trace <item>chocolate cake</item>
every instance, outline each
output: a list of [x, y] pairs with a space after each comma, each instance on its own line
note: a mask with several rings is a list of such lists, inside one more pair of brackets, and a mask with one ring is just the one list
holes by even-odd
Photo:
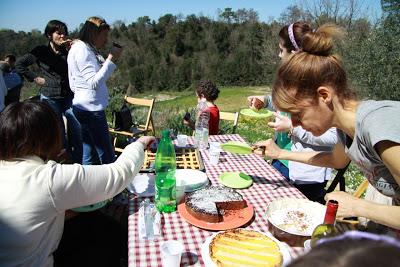
[[185, 206], [189, 214], [198, 219], [204, 221], [214, 223], [223, 221], [223, 215], [230, 211], [242, 209], [248, 206], [247, 205], [241, 194], [230, 188], [223, 186], [208, 186], [199, 190], [198, 190], [191, 193], [186, 197]]

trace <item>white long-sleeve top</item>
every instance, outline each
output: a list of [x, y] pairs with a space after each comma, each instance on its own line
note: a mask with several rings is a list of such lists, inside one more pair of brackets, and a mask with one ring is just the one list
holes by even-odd
[[37, 156], [33, 156], [10, 161], [0, 161], [0, 266], [6, 266], [10, 267], [17, 266], [53, 266], [53, 258], [52, 253], [56, 250], [62, 235], [64, 223], [65, 210], [94, 203], [108, 199], [122, 191], [138, 172], [143, 164], [144, 156], [144, 147], [142, 143], [135, 142], [125, 148], [123, 152], [114, 163], [105, 165], [64, 165], [51, 161], [46, 163]]
[[68, 64], [68, 72], [70, 88], [74, 92], [73, 105], [83, 110], [90, 111], [97, 111], [104, 110], [108, 103], [109, 98], [108, 89], [106, 85], [106, 81], [111, 75], [117, 66], [112, 61], [108, 59], [103, 62], [100, 61], [96, 54], [95, 50], [91, 46], [84, 42], [79, 40], [76, 40], [69, 51], [67, 60]]
[[[335, 145], [339, 142], [336, 128], [331, 128], [320, 136], [315, 136], [305, 130], [301, 127], [295, 127], [292, 132], [292, 144], [291, 151], [297, 152], [308, 151], [331, 151]], [[297, 184], [321, 183], [331, 178], [332, 168], [319, 167], [293, 161], [289, 161], [289, 178]]]

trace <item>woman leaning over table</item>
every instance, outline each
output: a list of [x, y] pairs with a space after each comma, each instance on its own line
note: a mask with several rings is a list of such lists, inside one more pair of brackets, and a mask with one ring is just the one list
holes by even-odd
[[[331, 152], [290, 152], [279, 149], [272, 140], [265, 141], [266, 154], [273, 158], [291, 160], [319, 166], [342, 168], [351, 160], [363, 171], [366, 177], [373, 186], [384, 195], [392, 197], [394, 206], [381, 205], [354, 197], [344, 192], [334, 192], [326, 195], [326, 199], [336, 199], [339, 203], [338, 217], [357, 216], [365, 217], [395, 229], [400, 229], [400, 116], [400, 102], [394, 101], [358, 101], [354, 93], [347, 84], [347, 77], [341, 61], [337, 55], [332, 54], [333, 37], [340, 34], [340, 30], [334, 25], [323, 25], [314, 32], [309, 32], [303, 37], [302, 50], [292, 56], [280, 66], [273, 86], [272, 95], [274, 105], [280, 110], [290, 113], [293, 126], [301, 126], [318, 137], [332, 127], [336, 127], [338, 131], [338, 137], [341, 143], [337, 144]], [[349, 138], [353, 143], [348, 147], [344, 145]]]
[[[153, 137], [142, 137], [127, 147], [115, 163], [99, 166], [66, 165], [57, 163], [51, 160], [60, 152], [62, 144], [58, 119], [50, 107], [40, 102], [26, 101], [9, 105], [0, 115], [0, 182], [0, 266], [53, 266], [53, 252], [57, 249], [63, 232], [65, 211], [72, 208], [108, 199], [122, 191], [141, 168], [144, 158], [144, 149], [153, 141]], [[115, 265], [106, 265], [113, 251], [112, 247], [120, 244], [107, 244], [108, 248], [104, 251], [94, 251], [100, 255], [89, 255], [87, 262], [83, 258], [72, 260], [78, 253], [93, 252], [92, 247], [97, 247], [96, 243], [90, 244], [91, 247], [84, 247], [79, 241], [73, 245], [75, 252], [69, 255], [69, 262], [78, 262], [83, 265], [97, 262], [100, 258], [105, 263], [94, 266], [119, 266]], [[107, 234], [107, 228], [104, 233], [95, 232], [100, 242]], [[76, 233], [78, 238], [83, 234]]]
[[[279, 147], [291, 151], [331, 151], [338, 142], [337, 133], [335, 128], [330, 128], [323, 134], [319, 136], [315, 136], [301, 127], [293, 127], [290, 118], [276, 112], [276, 122], [268, 122], [268, 126], [274, 129], [277, 133], [276, 142]], [[287, 160], [275, 160], [271, 164], [278, 170], [289, 180], [309, 199], [313, 201], [317, 201], [324, 204], [325, 191], [326, 181], [331, 178], [331, 168], [319, 167]], [[293, 54], [301, 51], [301, 41], [306, 33], [314, 31], [309, 24], [302, 22], [296, 22], [282, 28], [279, 33], [279, 56], [283, 61], [288, 59]], [[261, 102], [265, 103], [265, 107], [271, 110], [275, 110], [272, 103], [272, 99], [270, 95], [264, 96], [252, 96], [248, 98], [249, 104], [259, 109], [263, 105], [256, 105]]]
[[68, 68], [69, 80], [71, 89], [74, 93], [73, 108], [74, 113], [82, 125], [83, 153], [83, 165], [93, 164], [96, 159], [92, 158], [92, 151], [95, 151], [101, 164], [105, 164], [113, 162], [115, 157], [109, 135], [105, 112], [109, 96], [106, 81], [111, 75], [116, 67], [114, 61], [118, 59], [122, 51], [122, 48], [113, 47], [105, 60], [100, 54], [98, 50], [104, 48], [108, 41], [108, 35], [110, 27], [103, 18], [95, 17], [90, 17], [85, 23], [79, 33], [79, 39], [75, 41], [70, 50], [68, 56]]

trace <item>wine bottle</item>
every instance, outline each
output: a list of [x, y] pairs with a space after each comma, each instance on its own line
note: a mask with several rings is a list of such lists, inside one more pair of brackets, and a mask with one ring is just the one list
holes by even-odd
[[338, 202], [334, 200], [329, 200], [327, 204], [326, 211], [324, 219], [324, 222], [316, 227], [313, 232], [311, 238], [311, 247], [314, 247], [319, 239], [323, 238], [332, 237], [338, 234], [338, 232], [335, 226], [336, 216], [337, 211], [338, 207]]

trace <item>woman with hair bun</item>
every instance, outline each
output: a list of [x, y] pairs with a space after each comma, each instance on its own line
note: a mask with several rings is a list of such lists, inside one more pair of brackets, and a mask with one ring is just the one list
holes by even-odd
[[334, 192], [326, 195], [326, 200], [334, 199], [339, 202], [338, 217], [344, 217], [355, 216], [364, 217], [395, 229], [400, 229], [400, 146], [400, 102], [392, 101], [357, 100], [356, 94], [349, 86], [347, 82], [347, 76], [340, 58], [332, 53], [333, 45], [333, 38], [342, 34], [341, 30], [336, 26], [327, 24], [320, 27], [314, 32], [309, 32], [304, 35], [302, 43], [302, 49], [283, 62], [279, 68], [273, 87], [272, 100], [277, 109], [290, 113], [293, 126], [300, 126], [317, 136], [322, 134], [332, 127], [337, 127], [339, 142], [331, 152], [291, 152], [283, 150], [277, 147], [271, 139], [266, 142], [266, 155], [272, 158], [296, 161], [314, 165], [336, 168], [343, 168], [351, 160], [361, 169], [372, 186], [385, 195], [393, 198], [393, 206], [382, 205], [356, 198], [345, 192]]
[[[334, 145], [338, 142], [336, 129], [332, 128], [328, 130], [322, 135], [317, 137], [300, 127], [293, 127], [289, 117], [276, 113], [276, 122], [269, 122], [268, 126], [272, 128], [278, 133], [275, 141], [279, 147], [290, 151], [331, 151]], [[318, 167], [293, 161], [281, 160], [273, 160], [272, 165], [309, 199], [313, 201], [317, 201], [324, 204], [324, 198], [326, 193], [325, 188], [327, 181], [331, 178], [332, 170], [331, 168]], [[312, 28], [309, 24], [302, 22], [296, 22], [282, 28], [279, 33], [279, 56], [283, 61], [288, 59], [292, 55], [301, 51], [303, 37], [307, 32], [312, 32]], [[258, 99], [262, 99], [268, 109], [276, 110], [272, 103], [271, 95], [259, 97], [255, 96], [249, 98], [249, 104], [252, 105], [255, 97]], [[260, 141], [255, 145], [262, 146], [264, 141]]]

